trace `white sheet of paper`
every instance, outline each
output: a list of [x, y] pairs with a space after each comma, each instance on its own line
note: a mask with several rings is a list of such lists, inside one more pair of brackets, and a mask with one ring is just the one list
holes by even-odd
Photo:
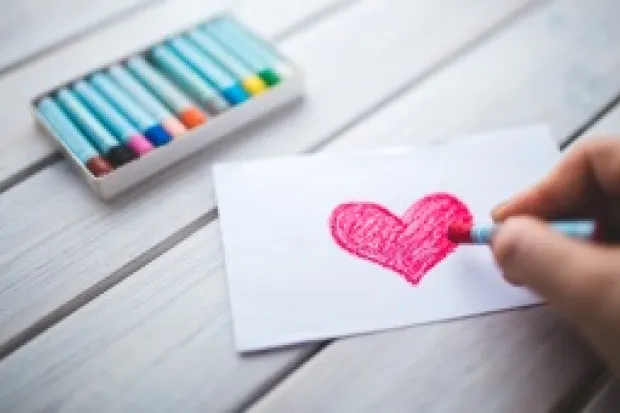
[[487, 246], [460, 246], [427, 273], [417, 285], [407, 282], [404, 276], [346, 251], [336, 243], [330, 231], [329, 218], [337, 205], [348, 202], [370, 202], [382, 205], [399, 218], [418, 199], [432, 193], [447, 192], [455, 195], [467, 205], [477, 224], [491, 223], [489, 212], [499, 202], [535, 183], [548, 172], [561, 155], [546, 128], [533, 127], [504, 131], [458, 140], [453, 144], [388, 153], [324, 154], [215, 165], [214, 172], [236, 346], [239, 351], [250, 351], [455, 318], [539, 303], [539, 298], [524, 289], [511, 286], [500, 276]]

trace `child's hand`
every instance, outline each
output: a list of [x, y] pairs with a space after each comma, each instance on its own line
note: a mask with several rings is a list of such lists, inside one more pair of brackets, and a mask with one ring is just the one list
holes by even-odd
[[620, 374], [620, 246], [610, 246], [594, 245], [567, 238], [550, 229], [537, 219], [586, 218], [596, 218], [600, 220], [607, 235], [620, 234], [620, 138], [589, 140], [574, 146], [550, 175], [533, 188], [493, 210], [493, 219], [504, 224], [493, 240], [492, 247], [493, 253], [507, 280], [515, 284], [527, 286], [545, 298], [550, 306], [571, 323], [583, 334], [600, 354], [608, 360], [616, 372]]

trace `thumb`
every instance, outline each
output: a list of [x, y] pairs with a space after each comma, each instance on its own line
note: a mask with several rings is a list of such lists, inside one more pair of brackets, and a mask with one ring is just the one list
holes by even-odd
[[611, 285], [617, 285], [618, 277], [614, 275], [620, 263], [618, 252], [566, 237], [535, 218], [515, 217], [507, 220], [494, 237], [492, 247], [495, 258], [508, 281], [515, 284], [527, 286], [548, 300], [549, 304], [570, 318], [578, 317], [585, 309], [594, 307]]

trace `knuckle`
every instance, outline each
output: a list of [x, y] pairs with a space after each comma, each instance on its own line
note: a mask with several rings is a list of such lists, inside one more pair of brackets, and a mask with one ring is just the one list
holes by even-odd
[[527, 237], [527, 226], [526, 226], [523, 218], [518, 217], [514, 217], [508, 219], [501, 227], [493, 241], [493, 245], [492, 246], [495, 252], [496, 259], [502, 267], [510, 267], [512, 262], [520, 255], [522, 255], [524, 242]]

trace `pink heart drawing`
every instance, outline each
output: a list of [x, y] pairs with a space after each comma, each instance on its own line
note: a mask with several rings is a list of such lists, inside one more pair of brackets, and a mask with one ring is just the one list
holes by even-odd
[[457, 221], [468, 225], [474, 221], [466, 205], [453, 195], [445, 193], [434, 193], [420, 199], [410, 206], [401, 219], [382, 206], [372, 203], [361, 203], [353, 202], [340, 204], [333, 211], [330, 218], [330, 227], [332, 236], [338, 245], [353, 255], [380, 265], [401, 275], [412, 285], [416, 285], [421, 281], [425, 274], [455, 250], [456, 245], [447, 239], [447, 229], [450, 223]]

